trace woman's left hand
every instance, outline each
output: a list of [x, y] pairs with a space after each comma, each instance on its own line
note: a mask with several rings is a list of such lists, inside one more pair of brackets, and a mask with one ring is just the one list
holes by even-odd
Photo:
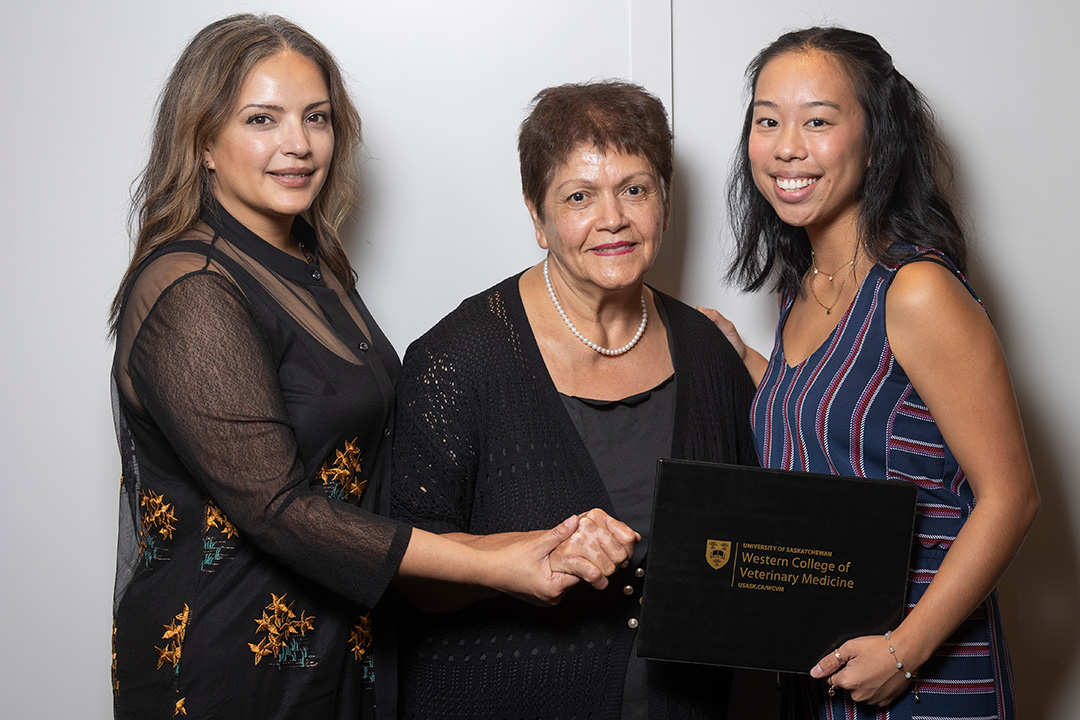
[[697, 306], [697, 310], [707, 317], [723, 333], [744, 363], [756, 387], [760, 384], [768, 365], [768, 359], [755, 350], [744, 343], [733, 322], [714, 309], [701, 306]]
[[863, 636], [846, 641], [837, 650], [822, 658], [810, 673], [812, 677], [824, 680], [835, 688], [837, 692], [848, 692], [853, 700], [876, 706], [887, 706], [903, 693], [911, 683], [896, 666], [896, 662], [889, 650], [889, 640], [882, 636]]
[[632, 557], [635, 546], [642, 536], [598, 507], [578, 516], [579, 524], [573, 535], [562, 542], [550, 553], [550, 566], [553, 571], [569, 573], [581, 578], [598, 590], [606, 589], [609, 577], [623, 563]]

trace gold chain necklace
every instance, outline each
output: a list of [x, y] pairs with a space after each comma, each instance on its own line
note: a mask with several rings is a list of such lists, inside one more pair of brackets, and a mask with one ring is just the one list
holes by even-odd
[[842, 265], [831, 273], [820, 271], [816, 264], [816, 258], [813, 250], [811, 250], [812, 268], [812, 274], [815, 276], [820, 274], [828, 276], [829, 283], [833, 281], [835, 275], [841, 271], [845, 267], [849, 265], [853, 266], [858, 254], [858, 247], [855, 254], [852, 259]]
[[304, 257], [304, 259], [308, 264], [313, 263], [315, 259], [313, 254], [307, 251], [306, 247], [304, 243], [298, 239], [294, 239], [294, 241], [298, 247]]
[[[832, 310], [836, 305], [843, 291], [847, 281], [853, 274], [855, 269], [855, 265], [858, 255], [859, 247], [857, 246], [856, 251], [851, 260], [847, 262], [831, 274], [820, 271], [817, 267], [813, 251], [811, 249], [812, 265], [812, 273], [809, 279], [811, 293], [816, 302], [825, 310], [827, 315], [831, 315]], [[838, 288], [836, 293], [833, 298], [831, 304], [827, 305], [820, 300], [814, 287], [814, 277], [820, 274], [826, 275], [830, 283], [836, 274], [845, 267], [849, 267], [849, 271], [844, 277]]]

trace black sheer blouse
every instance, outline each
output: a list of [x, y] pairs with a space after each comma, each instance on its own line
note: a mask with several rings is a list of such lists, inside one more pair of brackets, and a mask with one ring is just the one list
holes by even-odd
[[357, 717], [365, 685], [371, 680], [371, 626], [364, 613], [378, 601], [401, 561], [411, 528], [375, 514], [389, 469], [394, 385], [401, 365], [357, 294], [319, 267], [317, 238], [309, 225], [297, 218], [293, 234], [312, 254], [309, 263], [290, 256], [254, 235], [215, 203], [188, 237], [170, 244], [144, 264], [122, 307], [113, 371], [118, 436], [123, 464], [114, 621], [114, 687], [117, 717], [171, 717], [174, 713], [202, 718]]

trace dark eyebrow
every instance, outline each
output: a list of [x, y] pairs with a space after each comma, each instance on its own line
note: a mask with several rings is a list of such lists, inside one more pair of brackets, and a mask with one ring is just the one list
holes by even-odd
[[[250, 108], [263, 109], [279, 112], [284, 112], [284, 108], [280, 106], [276, 105], [257, 103], [251, 103], [240, 108], [240, 113]], [[322, 105], [331, 103], [328, 99], [312, 103], [305, 107], [304, 112], [308, 112]]]
[[[570, 178], [554, 187], [557, 192], [562, 192], [569, 186], [575, 186], [590, 189], [596, 186], [595, 182], [591, 180], [583, 178]], [[653, 174], [646, 170], [641, 170], [632, 172], [617, 181], [616, 185], [624, 185], [628, 183], [640, 182], [653, 179]]]
[[571, 186], [581, 187], [591, 189], [595, 184], [593, 181], [582, 178], [570, 178], [563, 182], [553, 188], [556, 192], [562, 193]]
[[641, 182], [644, 180], [652, 180], [654, 175], [650, 172], [645, 170], [640, 170], [629, 174], [619, 182], [620, 185], [628, 183]]
[[812, 101], [805, 104], [804, 107], [826, 107], [834, 109], [838, 111], [842, 111], [840, 105], [832, 101], [824, 100], [819, 100], [817, 101]]
[[[802, 107], [810, 108], [817, 107], [828, 107], [842, 112], [840, 105], [832, 101], [826, 100], [817, 100], [805, 103]], [[779, 107], [774, 102], [766, 100], [757, 100], [753, 102], [753, 107], [766, 107], [772, 109]]]

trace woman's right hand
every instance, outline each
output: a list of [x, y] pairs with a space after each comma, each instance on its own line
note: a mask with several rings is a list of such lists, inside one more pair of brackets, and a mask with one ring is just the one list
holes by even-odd
[[608, 586], [608, 577], [632, 557], [635, 545], [641, 540], [641, 536], [624, 523], [612, 517], [601, 509], [595, 508], [578, 516], [579, 524], [573, 535], [562, 542], [551, 552], [550, 563], [553, 570], [575, 575], [600, 591]]
[[549, 530], [476, 535], [457, 533], [438, 535], [414, 528], [396, 578], [396, 586], [413, 605], [426, 612], [445, 612], [459, 608], [500, 592], [539, 606], [550, 606], [558, 603], [566, 591], [584, 579], [596, 588], [607, 586], [607, 576], [631, 556], [639, 535], [601, 510], [595, 509], [581, 515], [573, 515]]
[[494, 551], [501, 556], [495, 564], [500, 570], [501, 580], [495, 580], [490, 586], [534, 605], [549, 606], [557, 604], [567, 590], [583, 579], [599, 590], [608, 585], [608, 576], [629, 559], [640, 536], [627, 526], [598, 508], [582, 514], [571, 517], [550, 530], [527, 533], [520, 539]]

